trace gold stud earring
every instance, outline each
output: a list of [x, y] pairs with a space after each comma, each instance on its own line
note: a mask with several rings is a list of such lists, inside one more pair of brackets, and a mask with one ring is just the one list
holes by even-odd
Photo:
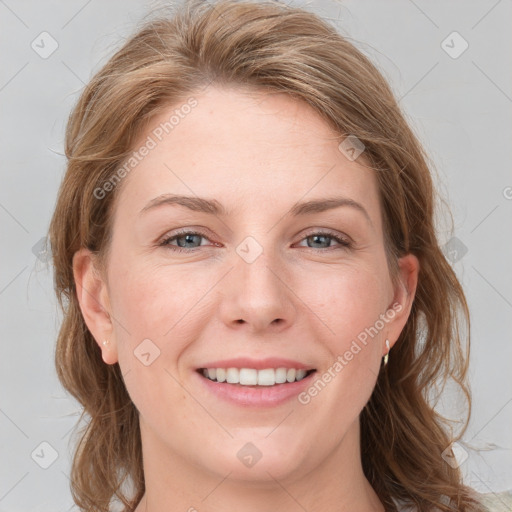
[[390, 346], [389, 345], [389, 341], [387, 338], [385, 342], [388, 350], [389, 351], [385, 354], [384, 359], [384, 365], [387, 365], [389, 357]]

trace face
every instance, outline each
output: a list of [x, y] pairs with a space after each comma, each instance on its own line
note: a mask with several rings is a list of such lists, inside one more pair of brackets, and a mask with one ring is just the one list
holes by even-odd
[[[343, 439], [358, 428], [358, 416], [372, 393], [389, 338], [392, 347], [406, 321], [414, 288], [413, 256], [399, 261], [404, 285], [394, 287], [388, 270], [377, 182], [373, 172], [363, 165], [364, 154], [352, 162], [338, 147], [340, 141], [325, 122], [307, 105], [285, 96], [245, 90], [212, 87], [194, 97], [198, 103], [168, 133], [157, 131], [179, 106], [174, 106], [153, 121], [134, 151], [152, 139], [156, 144], [119, 185], [113, 221], [113, 236], [104, 279], [93, 281], [92, 274], [76, 260], [74, 273], [85, 289], [89, 285], [109, 315], [88, 311], [85, 298], [81, 304], [89, 327], [100, 344], [106, 337], [111, 343], [102, 349], [106, 364], [119, 363], [130, 395], [139, 412], [144, 446], [163, 459], [184, 461], [211, 474], [247, 480], [296, 477], [309, 473], [341, 449]], [[202, 368], [222, 368], [210, 374], [231, 380], [242, 379], [242, 383], [214, 382], [203, 375]], [[170, 196], [187, 196], [191, 199], [175, 200]]]

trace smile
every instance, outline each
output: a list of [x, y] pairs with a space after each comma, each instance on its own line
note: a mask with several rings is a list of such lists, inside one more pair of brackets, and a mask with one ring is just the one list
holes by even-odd
[[203, 376], [214, 382], [233, 384], [238, 384], [242, 386], [274, 386], [278, 384], [292, 383], [300, 381], [316, 370], [310, 370], [290, 368], [268, 368], [264, 369], [244, 368], [237, 368], [231, 367], [229, 368], [205, 368], [199, 369]]
[[264, 408], [275, 407], [286, 403], [295, 398], [310, 385], [316, 373], [315, 369], [278, 367], [257, 369], [248, 367], [238, 368], [229, 366], [225, 368], [221, 367], [199, 368], [193, 374], [197, 376], [197, 385], [212, 398], [237, 407], [250, 408]]

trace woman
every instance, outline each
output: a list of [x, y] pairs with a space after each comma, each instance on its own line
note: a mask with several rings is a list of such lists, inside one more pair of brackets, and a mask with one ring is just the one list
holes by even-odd
[[111, 501], [121, 501], [126, 511], [155, 512], [180, 510], [309, 511], [484, 510], [449, 456], [455, 438], [426, 398], [440, 382], [453, 377], [471, 404], [466, 379], [469, 352], [462, 329], [469, 321], [463, 290], [442, 253], [434, 231], [434, 193], [425, 153], [404, 119], [388, 85], [370, 61], [316, 15], [278, 3], [223, 0], [214, 5], [195, 1], [185, 4], [173, 17], [148, 23], [120, 49], [88, 84], [69, 120], [66, 141], [67, 167], [50, 229], [57, 292], [65, 312], [55, 355], [60, 381], [82, 405], [90, 420], [76, 451], [71, 474], [74, 499], [81, 510], [108, 511]]

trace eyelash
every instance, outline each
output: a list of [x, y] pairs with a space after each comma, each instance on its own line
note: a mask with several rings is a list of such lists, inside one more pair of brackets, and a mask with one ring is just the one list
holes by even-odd
[[[171, 245], [170, 242], [185, 235], [198, 235], [205, 239], [209, 240], [205, 233], [198, 231], [193, 231], [183, 230], [175, 233], [171, 236], [164, 238], [158, 245], [163, 247], [167, 247], [171, 250], [178, 253], [187, 252], [187, 253], [194, 252], [201, 247], [189, 248], [189, 249]], [[349, 249], [353, 246], [352, 242], [329, 231], [319, 231], [307, 235], [301, 239], [301, 241], [314, 236], [322, 236], [331, 238], [340, 244], [339, 249]], [[327, 247], [329, 248], [318, 249], [324, 252], [330, 250], [336, 249], [336, 247]], [[312, 247], [304, 247], [307, 249], [316, 250]]]

